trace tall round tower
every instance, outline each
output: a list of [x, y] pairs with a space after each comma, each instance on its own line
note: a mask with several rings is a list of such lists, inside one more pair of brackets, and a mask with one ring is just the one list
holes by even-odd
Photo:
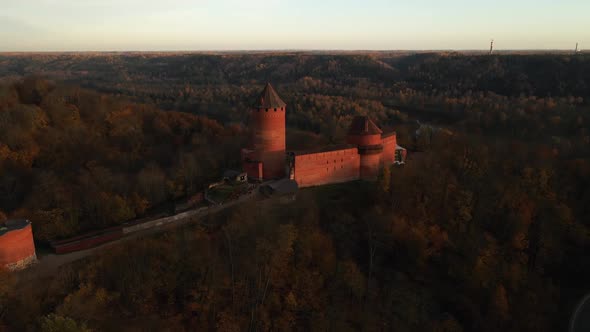
[[360, 156], [360, 178], [366, 180], [374, 180], [377, 178], [381, 164], [381, 160], [383, 152], [382, 132], [380, 128], [371, 121], [369, 117], [365, 116], [356, 116], [352, 122], [347, 137], [347, 143], [357, 145]]
[[250, 125], [252, 133], [250, 150], [246, 155], [245, 163], [253, 163], [258, 162], [262, 169], [261, 175], [259, 168], [248, 166], [247, 170], [255, 169], [258, 174], [257, 176], [250, 171], [248, 171], [250, 177], [268, 179], [281, 178], [285, 176], [286, 158], [285, 152], [286, 148], [286, 129], [285, 121], [286, 103], [282, 101], [270, 83], [267, 83], [264, 89], [253, 105], [250, 111]]

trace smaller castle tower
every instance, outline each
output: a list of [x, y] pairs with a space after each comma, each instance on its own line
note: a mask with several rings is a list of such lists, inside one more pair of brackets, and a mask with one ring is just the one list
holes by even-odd
[[383, 151], [382, 130], [376, 125], [371, 120], [368, 116], [356, 116], [352, 122], [347, 137], [347, 143], [350, 144], [357, 145], [360, 156], [360, 178], [366, 180], [375, 180], [379, 173]]

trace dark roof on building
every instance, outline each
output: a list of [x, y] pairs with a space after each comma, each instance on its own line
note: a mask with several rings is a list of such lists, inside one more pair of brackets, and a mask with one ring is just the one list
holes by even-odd
[[282, 195], [293, 194], [298, 191], [298, 186], [297, 181], [286, 178], [274, 181], [273, 181], [261, 187], [262, 191], [270, 195]]
[[242, 171], [230, 170], [226, 170], [225, 172], [224, 170], [223, 177], [226, 178], [235, 178], [242, 174], [246, 173]]
[[270, 83], [267, 83], [263, 90], [259, 96], [253, 104], [253, 108], [262, 109], [279, 108], [286, 107], [286, 103], [281, 99]]
[[356, 116], [352, 121], [351, 126], [350, 124], [348, 135], [371, 135], [382, 134], [382, 130], [376, 125], [374, 123], [368, 116]]
[[23, 229], [24, 228], [30, 224], [30, 221], [29, 221], [25, 219], [16, 219], [14, 220], [8, 220], [3, 223], [0, 223], [0, 236], [12, 231], [17, 230]]

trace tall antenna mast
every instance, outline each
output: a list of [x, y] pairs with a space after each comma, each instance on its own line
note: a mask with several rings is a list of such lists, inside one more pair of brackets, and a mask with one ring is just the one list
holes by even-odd
[[489, 54], [491, 55], [493, 53], [493, 49], [494, 39], [491, 39], [490, 46]]
[[574, 54], [577, 54], [578, 52], [578, 43], [577, 41]]

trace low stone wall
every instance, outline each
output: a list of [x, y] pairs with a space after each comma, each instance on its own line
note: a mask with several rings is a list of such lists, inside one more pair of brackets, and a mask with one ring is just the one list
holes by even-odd
[[160, 227], [190, 218], [208, 209], [210, 207], [202, 207], [195, 210], [188, 211], [171, 216], [144, 222], [134, 225], [123, 227], [123, 234], [127, 235], [135, 232], [144, 230], [156, 227]]

